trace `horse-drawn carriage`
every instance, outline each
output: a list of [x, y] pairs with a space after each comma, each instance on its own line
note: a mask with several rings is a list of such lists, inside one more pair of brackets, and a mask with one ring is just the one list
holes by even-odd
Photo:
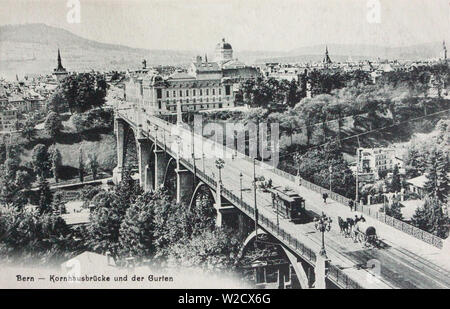
[[347, 237], [349, 236], [357, 242], [361, 243], [367, 247], [373, 246], [374, 247], [380, 247], [380, 242], [377, 235], [375, 227], [367, 223], [366, 219], [361, 215], [359, 218], [355, 215], [355, 219], [349, 218], [345, 221], [340, 217], [338, 217], [338, 223], [342, 233]]

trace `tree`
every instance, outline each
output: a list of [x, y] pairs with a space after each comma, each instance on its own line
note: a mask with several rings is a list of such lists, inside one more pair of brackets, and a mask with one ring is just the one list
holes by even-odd
[[56, 184], [59, 180], [59, 171], [62, 165], [62, 158], [61, 154], [57, 148], [55, 147], [54, 146], [51, 150], [50, 154], [50, 158], [53, 174]]
[[94, 180], [97, 179], [99, 164], [97, 159], [97, 155], [94, 153], [89, 155], [89, 166]]
[[84, 112], [92, 108], [104, 106], [107, 89], [107, 85], [103, 75], [96, 75], [89, 73], [72, 74], [66, 78], [65, 78], [61, 86], [61, 90], [71, 112], [71, 113], [75, 112], [80, 113]]
[[40, 176], [39, 183], [39, 200], [38, 205], [40, 214], [51, 212], [52, 208], [51, 208], [53, 197], [52, 193], [50, 190], [49, 184], [47, 180], [45, 178], [41, 177]]
[[199, 267], [208, 272], [227, 272], [233, 269], [236, 262], [236, 258], [242, 244], [235, 234], [219, 229], [210, 231], [206, 229], [190, 238], [175, 243], [169, 246], [167, 250], [167, 258], [169, 265], [189, 267]]
[[16, 263], [28, 263], [32, 265], [53, 265], [58, 264], [70, 258], [75, 253], [84, 250], [84, 246], [81, 241], [74, 239], [71, 235], [70, 230], [64, 221], [61, 217], [53, 214], [38, 214], [34, 212], [17, 210], [12, 208], [0, 208], [0, 240], [0, 258], [6, 263], [10, 261]]
[[48, 102], [48, 106], [51, 111], [59, 114], [68, 111], [68, 105], [64, 97], [64, 93], [63, 95], [62, 90], [59, 86], [56, 91], [54, 93], [50, 98]]
[[66, 208], [64, 200], [64, 197], [62, 192], [56, 192], [53, 196], [51, 207], [51, 211], [57, 214], [61, 215], [66, 213]]
[[142, 189], [134, 181], [131, 177], [129, 171], [124, 171], [122, 181], [115, 187], [113, 192], [99, 192], [92, 200], [93, 208], [91, 212], [90, 221], [88, 228], [88, 238], [87, 243], [90, 249], [96, 252], [104, 253], [109, 250], [114, 258], [119, 258], [121, 254], [121, 246], [119, 241], [120, 235], [120, 228], [126, 214], [128, 208], [135, 203], [138, 198], [142, 193]]
[[382, 210], [386, 209], [386, 215], [390, 216], [396, 219], [401, 220], [403, 219], [403, 215], [401, 211], [402, 206], [403, 207], [398, 201], [394, 201], [390, 206], [385, 206]]
[[88, 226], [88, 238], [87, 243], [89, 248], [95, 252], [104, 253], [109, 250], [115, 258], [119, 257], [119, 233], [120, 225], [123, 219], [124, 210], [117, 208], [117, 196], [112, 192], [101, 192], [91, 201], [95, 204], [95, 208], [92, 211], [90, 217], [90, 222]]
[[398, 165], [395, 165], [393, 170], [393, 174], [392, 179], [390, 185], [391, 192], [392, 192], [396, 193], [401, 191], [402, 186], [401, 179], [399, 171]]
[[448, 172], [448, 158], [442, 151], [437, 149], [433, 149], [428, 156], [427, 165], [427, 175], [426, 173], [427, 180], [424, 186], [425, 191], [429, 194], [436, 197], [440, 202], [446, 202], [449, 188], [449, 184], [447, 176]]
[[33, 168], [35, 173], [42, 178], [48, 177], [49, 173], [51, 164], [47, 148], [45, 145], [41, 144], [37, 144], [33, 149], [32, 160]]
[[55, 140], [58, 135], [63, 128], [63, 127], [59, 114], [58, 114], [54, 112], [50, 112], [47, 116], [44, 125], [44, 127], [47, 133], [53, 141], [53, 143], [57, 142]]
[[424, 230], [435, 235], [439, 237], [444, 238], [448, 237], [449, 227], [449, 221], [448, 214], [444, 213], [443, 209], [443, 205], [441, 201], [435, 197], [431, 196], [427, 196], [423, 206], [418, 208], [413, 216], [411, 221], [413, 225], [420, 229]]
[[31, 141], [35, 135], [36, 133], [35, 126], [34, 128], [34, 123], [31, 119], [27, 119], [23, 126], [21, 134], [24, 137], [29, 141]]
[[124, 218], [121, 224], [119, 234], [120, 232], [119, 240], [121, 248], [121, 252], [122, 256], [132, 256], [140, 260], [151, 257], [155, 254], [156, 246], [154, 239], [154, 206], [160, 195], [152, 193], [145, 193], [137, 198], [136, 202], [131, 205], [126, 211]]
[[84, 180], [85, 169], [84, 162], [83, 152], [82, 148], [80, 148], [79, 155], [79, 167], [78, 165], [79, 178], [80, 182], [83, 182]]

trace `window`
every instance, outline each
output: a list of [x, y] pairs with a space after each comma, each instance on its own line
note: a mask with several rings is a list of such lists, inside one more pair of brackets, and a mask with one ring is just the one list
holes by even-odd
[[204, 95], [203, 94], [203, 92], [201, 88], [200, 90], [200, 96]]
[[161, 109], [162, 108], [160, 99], [158, 102], [158, 109]]
[[212, 91], [212, 95], [215, 95], [215, 89], [213, 87]]
[[231, 89], [230, 85], [226, 85], [225, 88], [226, 95], [230, 95], [231, 93]]
[[206, 94], [208, 97], [209, 93], [209, 89], [206, 89]]
[[162, 97], [162, 89], [157, 89], [157, 99], [161, 99]]
[[174, 89], [173, 93], [173, 97], [176, 97], [176, 91]]
[[166, 97], [167, 97], [171, 96], [169, 95], [169, 91], [166, 91]]
[[183, 95], [182, 90], [180, 90], [179, 94], [180, 92], [180, 97], [184, 96]]
[[193, 96], [196, 96], [196, 91], [197, 90], [193, 89]]
[[222, 90], [223, 89], [219, 88], [219, 95], [223, 94], [222, 93], [221, 89]]
[[186, 90], [186, 96], [189, 96], [189, 90]]

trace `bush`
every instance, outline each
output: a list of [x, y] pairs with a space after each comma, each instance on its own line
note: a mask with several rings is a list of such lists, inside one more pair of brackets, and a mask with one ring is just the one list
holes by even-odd
[[114, 118], [112, 110], [100, 109], [94, 109], [84, 113], [76, 114], [71, 116], [70, 120], [76, 131], [77, 132], [81, 132], [93, 129], [113, 128], [113, 120]]

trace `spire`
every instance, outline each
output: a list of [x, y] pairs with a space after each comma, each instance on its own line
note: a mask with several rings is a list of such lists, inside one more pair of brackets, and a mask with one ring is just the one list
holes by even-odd
[[57, 66], [57, 69], [58, 71], [65, 70], [63, 66], [62, 65], [60, 53], [60, 49], [58, 48]]
[[447, 58], [447, 50], [445, 40], [443, 42], [443, 59], [446, 60]]
[[207, 64], [208, 61], [207, 54], [205, 52], [205, 61]]
[[327, 65], [332, 63], [331, 58], [330, 60], [327, 44], [326, 46], [325, 55], [323, 61], [323, 63]]

